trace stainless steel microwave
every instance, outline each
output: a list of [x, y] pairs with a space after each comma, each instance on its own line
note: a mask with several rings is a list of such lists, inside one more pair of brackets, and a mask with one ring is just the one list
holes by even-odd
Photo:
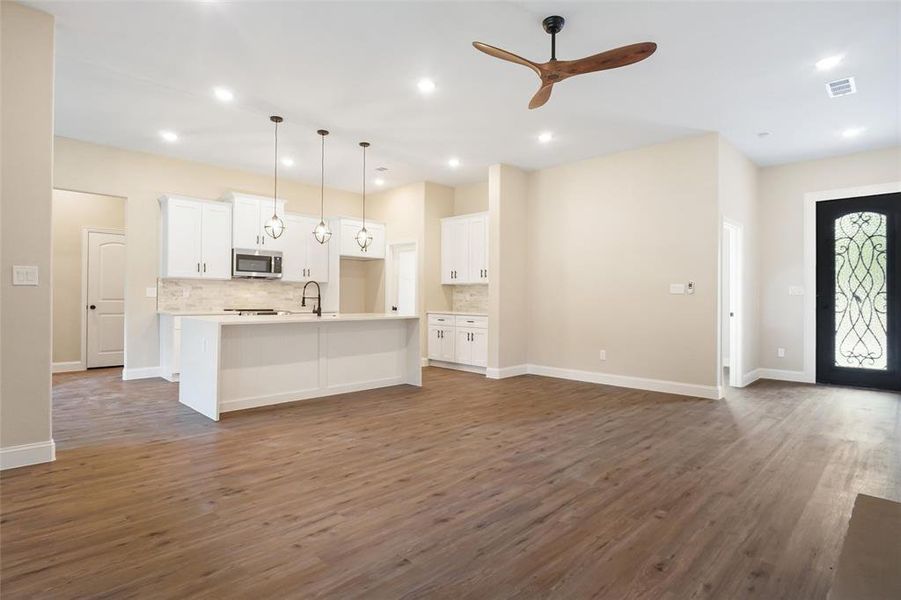
[[233, 278], [255, 278], [278, 279], [282, 278], [282, 252], [277, 251], [233, 249], [233, 257], [232, 274]]

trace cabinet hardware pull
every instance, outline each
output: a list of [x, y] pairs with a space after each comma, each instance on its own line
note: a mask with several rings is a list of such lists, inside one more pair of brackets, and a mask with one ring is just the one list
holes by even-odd
[[198, 261], [197, 266], [197, 272], [200, 272], [200, 264]]
[[259, 245], [260, 243], [260, 237], [258, 234], [256, 237], [256, 244]]
[[207, 270], [207, 266], [205, 262], [203, 264], [203, 272], [205, 273]]

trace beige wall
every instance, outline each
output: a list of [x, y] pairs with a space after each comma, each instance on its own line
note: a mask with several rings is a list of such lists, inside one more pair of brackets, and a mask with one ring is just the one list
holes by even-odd
[[458, 186], [454, 188], [454, 203], [453, 214], [458, 215], [475, 213], [488, 211], [488, 180], [485, 181]]
[[[262, 195], [271, 194], [272, 176], [241, 171], [83, 142], [65, 138], [55, 138], [54, 184], [58, 188], [125, 197], [126, 203], [126, 368], [133, 369], [158, 367], [159, 351], [156, 300], [145, 296], [146, 287], [155, 287], [159, 269], [159, 196], [169, 193], [213, 199], [230, 190]], [[319, 187], [284, 179], [280, 184], [280, 196], [287, 200], [287, 210], [315, 215], [319, 213]], [[359, 195], [327, 188], [325, 206], [327, 216], [360, 216]]]
[[[51, 203], [53, 151], [53, 77], [54, 21], [50, 15], [12, 2], [0, 2], [0, 69], [2, 80], [0, 103], [0, 123], [2, 127], [0, 229], [0, 333], [0, 445], [5, 449], [18, 445], [48, 443], [51, 438], [50, 366], [51, 362]], [[39, 270], [39, 286], [12, 286], [12, 265], [36, 265]], [[15, 464], [17, 454], [4, 454], [3, 466]], [[36, 460], [50, 460], [49, 447], [45, 456]]]
[[[717, 256], [719, 239], [717, 159], [718, 135], [704, 135], [530, 173], [528, 185], [528, 229], [522, 239], [528, 239], [529, 316], [519, 324], [529, 332], [529, 363], [540, 365], [713, 386], [717, 381]], [[697, 291], [692, 295], [669, 295], [668, 284], [696, 281]], [[599, 350], [607, 350], [607, 361], [599, 361]]]
[[532, 242], [525, 233], [535, 215], [529, 214], [527, 173], [507, 165], [492, 165], [489, 169], [489, 267], [488, 314], [489, 325], [488, 346], [488, 369], [501, 369], [521, 366], [528, 363], [528, 345], [534, 332], [529, 321], [528, 307], [531, 297], [543, 287], [527, 260]]
[[[734, 317], [741, 320], [742, 332], [742, 375], [750, 375], [758, 366], [759, 309], [758, 258], [759, 253], [758, 242], [759, 235], [757, 189], [758, 170], [756, 166], [723, 138], [719, 136], [718, 155], [718, 187], [719, 207], [721, 216], [741, 225], [743, 253], [742, 272], [742, 311]], [[721, 344], [727, 344], [729, 338], [726, 331], [721, 331]], [[722, 316], [721, 329], [728, 326], [728, 317]], [[724, 308], [720, 315], [728, 315], [728, 308]], [[724, 348], [722, 354], [728, 355], [728, 348]]]
[[[423, 306], [423, 311], [434, 311], [451, 310], [453, 303], [453, 286], [441, 285], [441, 219], [454, 215], [455, 192], [452, 188], [427, 182], [426, 187], [424, 225], [425, 250], [423, 266], [424, 274], [422, 290]], [[424, 320], [422, 327], [423, 335], [427, 336], [427, 327]], [[423, 344], [423, 356], [427, 355], [427, 347]]]
[[[761, 286], [760, 367], [802, 372], [804, 365], [803, 296], [788, 296], [788, 286], [804, 286], [803, 226], [803, 207], [805, 193], [901, 181], [901, 147], [853, 154], [835, 158], [803, 162], [760, 169], [759, 184], [760, 224], [760, 278]], [[786, 348], [786, 358], [777, 358], [778, 347]], [[813, 294], [816, 290], [805, 289], [805, 294]]]
[[123, 198], [62, 190], [54, 190], [52, 204], [53, 312], [53, 363], [82, 361], [81, 330], [81, 320], [83, 315], [82, 296], [82, 233], [85, 228], [104, 228], [124, 231], [125, 219], [125, 202]]

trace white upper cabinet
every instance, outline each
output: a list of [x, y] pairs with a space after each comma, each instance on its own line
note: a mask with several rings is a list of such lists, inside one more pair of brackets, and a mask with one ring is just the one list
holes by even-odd
[[486, 212], [442, 219], [441, 224], [442, 269], [441, 280], [443, 284], [467, 284], [488, 282], [488, 216]]
[[179, 196], [165, 196], [160, 198], [161, 214], [161, 255], [160, 276], [164, 278], [196, 278], [231, 279], [231, 244], [232, 210], [228, 203], [201, 200]]
[[291, 213], [285, 215], [286, 229], [281, 239], [284, 238], [283, 259], [282, 269], [283, 273], [282, 281], [307, 281], [328, 282], [329, 243], [321, 244], [313, 237], [313, 230], [320, 221], [316, 218]]
[[364, 259], [384, 259], [386, 248], [386, 230], [383, 224], [366, 220], [366, 228], [372, 235], [372, 241], [369, 247], [365, 250], [360, 247], [355, 238], [356, 234], [362, 228], [362, 221], [354, 219], [340, 218], [330, 224], [334, 235], [338, 235], [339, 250], [340, 256]]
[[[273, 199], [264, 197], [233, 192], [229, 192], [222, 198], [231, 203], [233, 208], [232, 246], [239, 249], [250, 250], [262, 249], [285, 251], [285, 234], [276, 239], [272, 238], [265, 234], [264, 228], [265, 224], [273, 214]], [[280, 218], [285, 219], [284, 200], [278, 200], [275, 205], [275, 209]]]

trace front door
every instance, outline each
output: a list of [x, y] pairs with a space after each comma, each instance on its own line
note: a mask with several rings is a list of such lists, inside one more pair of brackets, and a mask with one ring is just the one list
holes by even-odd
[[125, 262], [125, 234], [108, 233], [89, 231], [88, 239], [86, 330], [87, 360], [86, 367], [91, 368], [98, 367], [121, 366], [124, 361], [124, 284]]
[[817, 276], [816, 381], [822, 383], [870, 387], [886, 389], [901, 389], [901, 247], [898, 236], [901, 231], [901, 193], [817, 202], [816, 244]]

